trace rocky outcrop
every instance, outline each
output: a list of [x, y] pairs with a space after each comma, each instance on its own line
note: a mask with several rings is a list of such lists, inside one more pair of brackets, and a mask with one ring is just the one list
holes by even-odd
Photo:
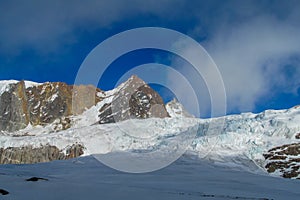
[[14, 84], [13, 83], [8, 91], [4, 91], [0, 97], [0, 130], [14, 131], [23, 128], [25, 128], [29, 122], [29, 116], [27, 115], [28, 111], [27, 102], [27, 97], [25, 91], [25, 86], [23, 81]]
[[65, 116], [69, 116], [71, 113], [71, 107], [70, 107], [72, 99], [72, 92], [71, 87], [64, 83], [46, 83], [35, 87], [31, 87], [26, 89], [26, 93], [28, 98], [28, 108], [29, 112], [27, 113], [29, 117], [31, 125], [43, 125], [48, 124], [52, 122], [56, 119]]
[[163, 118], [169, 116], [162, 99], [158, 93], [151, 88], [142, 80], [136, 76], [132, 76], [129, 80], [124, 83], [118, 88], [112, 91], [106, 93], [101, 90], [90, 85], [83, 85], [77, 86], [67, 85], [66, 83], [58, 82], [38, 84], [33, 84], [26, 87], [26, 83], [23, 81], [11, 83], [6, 91], [0, 94], [0, 131], [5, 131], [12, 132], [24, 128], [29, 124], [34, 126], [39, 125], [45, 125], [53, 123], [55, 131], [64, 130], [70, 128], [72, 122], [70, 116], [80, 114], [104, 99], [106, 103], [99, 110], [99, 124], [116, 122], [134, 118], [142, 119], [152, 117]]
[[[93, 86], [86, 85], [74, 86], [59, 82], [38, 84], [19, 81], [9, 82], [6, 88], [2, 85], [0, 89], [0, 131], [5, 131], [0, 133], [6, 136], [15, 137], [35, 136], [25, 131], [16, 131], [24, 128], [30, 124], [33, 126], [41, 125], [43, 126], [51, 124], [50, 128], [51, 132], [56, 131], [64, 130], [72, 127], [72, 120], [76, 120], [73, 115], [78, 115], [93, 106], [96, 105], [89, 114], [93, 119], [90, 125], [98, 121], [101, 124], [121, 121], [133, 118], [142, 119], [152, 117], [164, 118], [169, 116], [162, 99], [159, 94], [152, 89], [142, 80], [136, 76], [132, 76], [129, 80], [122, 84], [117, 88], [111, 91], [105, 92]], [[19, 164], [45, 162], [73, 158], [77, 157], [83, 154], [84, 146], [77, 144], [66, 148], [64, 151], [52, 145], [46, 145], [35, 148], [31, 146], [13, 146], [6, 148], [0, 148], [0, 164]], [[107, 103], [100, 103], [102, 101]]]
[[31, 146], [19, 147], [0, 148], [0, 164], [27, 164], [43, 162], [47, 162], [55, 160], [62, 160], [74, 158], [78, 157], [84, 153], [84, 147], [80, 144], [74, 144], [71, 146], [66, 147], [65, 153], [64, 154], [63, 150], [57, 148], [56, 146], [48, 145], [43, 146], [35, 148]]
[[113, 97], [110, 103], [106, 103], [99, 111], [100, 112], [99, 117], [100, 118], [99, 122], [100, 124], [107, 123], [111, 123], [125, 120], [133, 118], [144, 119], [144, 118], [155, 117], [159, 118], [170, 117], [166, 109], [163, 101], [159, 94], [151, 88], [142, 80], [136, 76], [132, 76], [127, 82], [123, 83], [113, 95]]
[[179, 117], [194, 118], [194, 116], [187, 112], [183, 106], [183, 105], [178, 102], [177, 99], [173, 99], [173, 100], [169, 102], [166, 104], [166, 108], [168, 112], [171, 117]]
[[267, 163], [265, 167], [269, 173], [279, 173], [282, 177], [287, 178], [296, 178], [300, 179], [300, 143], [294, 143], [292, 144], [288, 144], [276, 147], [271, 149], [266, 153], [264, 154], [265, 160], [266, 158]]
[[70, 127], [71, 120], [67, 118], [73, 114], [79, 114], [94, 105], [102, 99], [96, 95], [101, 91], [101, 90], [89, 85], [72, 86], [62, 82], [46, 83], [32, 86], [26, 88], [23, 80], [19, 82], [10, 84], [9, 89], [0, 94], [0, 130], [12, 132], [26, 127], [30, 122], [33, 126], [40, 125], [46, 125], [52, 123], [56, 120], [61, 124], [57, 125], [56, 129], [66, 129]]

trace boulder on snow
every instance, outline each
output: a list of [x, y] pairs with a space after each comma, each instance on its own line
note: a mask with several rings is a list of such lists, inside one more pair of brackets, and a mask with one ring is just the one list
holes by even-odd
[[9, 192], [5, 190], [0, 188], [0, 194], [4, 195], [8, 195], [9, 193]]
[[36, 177], [32, 177], [27, 179], [26, 180], [26, 181], [31, 182], [36, 182], [41, 180], [45, 181], [49, 181], [47, 180], [49, 179]]

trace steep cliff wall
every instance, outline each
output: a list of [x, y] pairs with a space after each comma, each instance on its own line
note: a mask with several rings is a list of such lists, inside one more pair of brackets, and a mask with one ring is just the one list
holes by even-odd
[[[71, 125], [66, 123], [72, 122], [67, 118], [73, 114], [81, 114], [84, 110], [89, 108], [101, 100], [96, 94], [102, 91], [92, 86], [72, 86], [61, 82], [45, 83], [26, 87], [24, 81], [21, 81], [16, 83], [11, 83], [7, 88], [0, 96], [0, 130], [12, 132], [26, 127], [29, 123], [34, 126], [39, 125], [47, 125], [57, 120], [62, 123], [63, 130]], [[72, 107], [72, 99], [74, 99], [74, 103]]]

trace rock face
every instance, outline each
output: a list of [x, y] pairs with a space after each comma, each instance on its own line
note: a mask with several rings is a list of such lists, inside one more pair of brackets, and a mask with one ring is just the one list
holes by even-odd
[[28, 108], [29, 112], [27, 113], [29, 117], [30, 123], [33, 125], [44, 125], [53, 122], [57, 118], [61, 118], [61, 117], [70, 115], [71, 111], [70, 107], [72, 98], [72, 92], [71, 87], [63, 83], [46, 83], [36, 87], [32, 87], [25, 90], [28, 98]]
[[86, 109], [91, 107], [101, 100], [96, 94], [102, 91], [92, 86], [71, 86], [61, 82], [47, 83], [37, 85], [26, 88], [24, 80], [19, 82], [10, 84], [9, 89], [0, 94], [0, 130], [12, 132], [26, 127], [30, 122], [33, 126], [40, 125], [46, 125], [58, 120], [61, 124], [61, 129], [69, 128], [71, 122], [68, 117], [73, 114], [80, 114]]
[[23, 128], [27, 127], [26, 126], [29, 122], [29, 117], [24, 113], [28, 113], [27, 100], [24, 82], [20, 82], [11, 85], [10, 90], [3, 92], [1, 96], [0, 97], [0, 130], [14, 131]]
[[[72, 127], [72, 123], [75, 115], [80, 115], [86, 110], [97, 104], [93, 109], [92, 116], [88, 116], [96, 119], [90, 125], [98, 121], [101, 124], [121, 121], [133, 118], [142, 119], [152, 117], [164, 118], [169, 116], [161, 97], [142, 80], [133, 75], [130, 79], [114, 90], [105, 92], [93, 86], [74, 86], [59, 82], [38, 84], [34, 83], [27, 85], [28, 82], [20, 81], [14, 81], [7, 84], [0, 83], [0, 138], [2, 133], [14, 137], [24, 137], [31, 135], [26, 132], [22, 134], [14, 134], [19, 130], [24, 128], [29, 125], [35, 126], [39, 125], [43, 126], [51, 124], [51, 130], [56, 131], [64, 130]], [[76, 144], [65, 149], [65, 153], [60, 149], [52, 145], [46, 145], [36, 148], [29, 146], [14, 146], [6, 148], [0, 148], [0, 164], [18, 164], [44, 162], [73, 158], [82, 155], [84, 150], [84, 146]]]
[[29, 124], [34, 126], [39, 125], [43, 126], [52, 123], [56, 120], [56, 125], [55, 130], [64, 130], [71, 127], [71, 123], [70, 116], [80, 114], [87, 109], [95, 105], [102, 100], [110, 98], [110, 100], [99, 109], [99, 124], [116, 122], [134, 118], [142, 119], [152, 117], [164, 118], [169, 116], [162, 99], [159, 94], [152, 89], [142, 80], [136, 76], [132, 76], [129, 80], [124, 83], [118, 88], [107, 94], [99, 89], [89, 85], [72, 86], [61, 82], [46, 83], [34, 85], [27, 87], [24, 81], [10, 84], [7, 90], [0, 94], [0, 131], [5, 131], [12, 132], [24, 128]]
[[166, 104], [166, 108], [168, 112], [171, 117], [179, 117], [194, 118], [194, 116], [189, 113], [185, 109], [182, 104], [181, 104], [175, 99], [173, 99], [173, 100], [169, 102]]
[[72, 146], [66, 147], [66, 153], [63, 153], [63, 151], [59, 149], [55, 146], [47, 145], [36, 148], [31, 147], [33, 146], [19, 147], [10, 147], [5, 149], [1, 148], [0, 149], [0, 164], [28, 164], [42, 162], [47, 162], [55, 160], [63, 160], [78, 157], [84, 153], [84, 148], [82, 145], [78, 144], [73, 144]]
[[129, 80], [124, 83], [113, 93], [113, 97], [110, 103], [106, 103], [99, 111], [100, 112], [99, 117], [100, 118], [99, 122], [100, 124], [117, 122], [133, 118], [144, 119], [144, 118], [155, 117], [159, 118], [170, 117], [166, 109], [163, 101], [159, 94], [151, 88], [142, 80], [136, 76], [132, 76]]
[[265, 160], [266, 158], [267, 163], [265, 167], [269, 173], [277, 173], [281, 174], [282, 177], [287, 178], [296, 178], [300, 179], [300, 143], [294, 143], [292, 144], [288, 144], [277, 147], [274, 148], [269, 150], [268, 153], [264, 154]]

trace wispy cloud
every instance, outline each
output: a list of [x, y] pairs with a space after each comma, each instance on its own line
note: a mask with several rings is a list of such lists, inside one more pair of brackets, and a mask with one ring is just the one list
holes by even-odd
[[299, 59], [294, 59], [300, 56], [300, 44], [299, 39], [300, 31], [300, 27], [294, 24], [295, 20], [294, 15], [297, 10], [293, 9], [289, 16], [286, 16], [285, 19], [281, 19], [276, 16], [263, 15], [246, 20], [236, 25], [223, 25], [206, 44], [208, 50], [216, 62], [222, 74], [226, 89], [228, 100], [228, 107], [229, 111], [252, 111], [261, 98], [272, 98], [274, 91], [281, 92], [295, 92], [300, 85], [300, 80], [295, 77], [300, 77]]

